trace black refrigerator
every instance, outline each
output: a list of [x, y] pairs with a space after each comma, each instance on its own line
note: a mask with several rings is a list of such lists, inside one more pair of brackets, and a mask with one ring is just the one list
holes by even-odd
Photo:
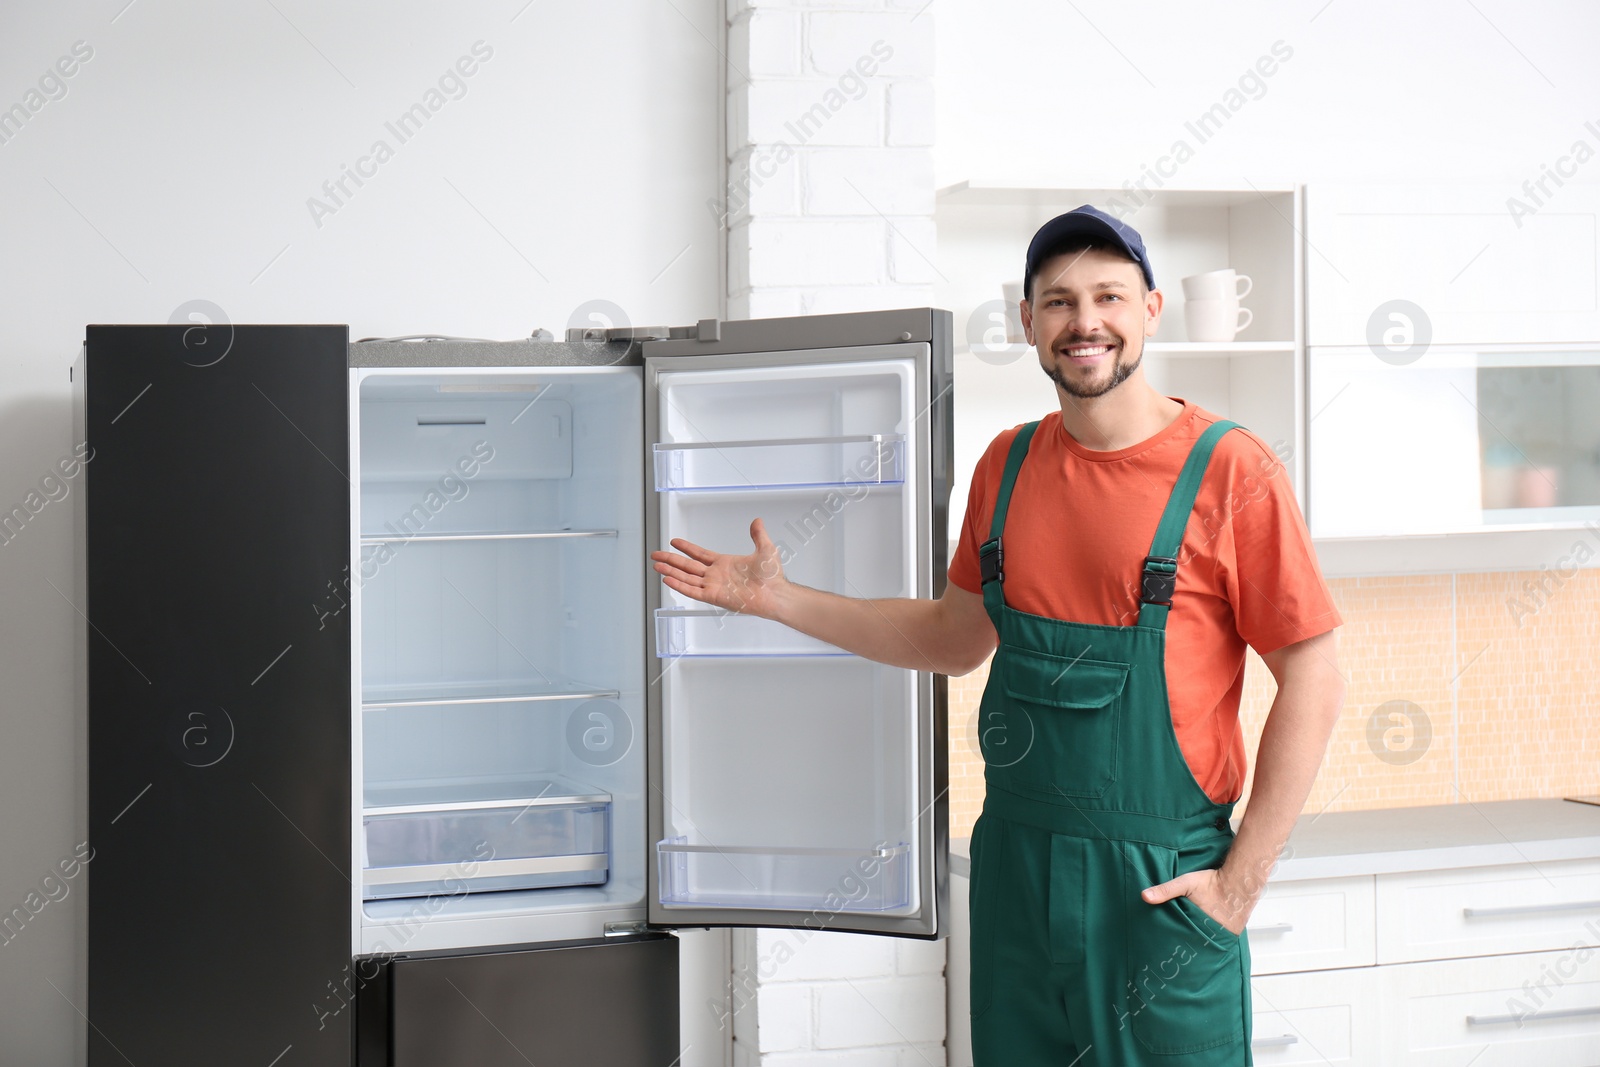
[[721, 1058], [679, 1046], [677, 927], [758, 926], [942, 937], [948, 832], [944, 678], [876, 664], [763, 619], [708, 609], [662, 587], [646, 557], [679, 535], [724, 550], [748, 552], [750, 520], [761, 516], [791, 580], [857, 597], [938, 596], [944, 587], [951, 438], [951, 317], [945, 310], [909, 310], [570, 333], [565, 341], [350, 340], [344, 325], [90, 325], [75, 376], [86, 442], [81, 589], [89, 729], [88, 1036], [90, 1064], [415, 1067], [698, 1064]]

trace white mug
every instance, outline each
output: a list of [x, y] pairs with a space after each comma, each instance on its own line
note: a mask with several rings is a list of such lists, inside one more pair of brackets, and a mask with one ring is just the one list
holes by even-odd
[[1250, 309], [1240, 306], [1237, 299], [1218, 299], [1214, 300], [1188, 300], [1183, 304], [1188, 338], [1193, 342], [1223, 342], [1232, 341], [1238, 333], [1249, 325], [1253, 318]]
[[1002, 290], [1005, 303], [1005, 324], [1006, 342], [1013, 344], [1026, 344], [1026, 336], [1021, 319], [1020, 304], [1023, 299], [1024, 282], [1019, 281], [1002, 282]]
[[[1237, 273], [1229, 268], [1202, 273], [1183, 278], [1182, 282], [1185, 298], [1189, 300], [1237, 300], [1249, 294], [1254, 284], [1250, 276]], [[1242, 280], [1243, 286], [1238, 285]]]

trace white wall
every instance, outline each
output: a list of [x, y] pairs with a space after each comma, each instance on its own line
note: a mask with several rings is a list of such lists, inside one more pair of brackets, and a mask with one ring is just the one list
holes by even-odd
[[[222, 5], [176, 0], [99, 0], [91, 5], [6, 4], [0, 11], [0, 110], [18, 102], [80, 40], [93, 54], [23, 125], [0, 145], [0, 502], [8, 510], [71, 448], [68, 373], [87, 322], [162, 322], [191, 299], [218, 304], [232, 322], [348, 322], [354, 337], [426, 332], [513, 339], [541, 325], [560, 335], [585, 300], [610, 299], [636, 323], [687, 323], [719, 312], [719, 228], [706, 203], [723, 195], [719, 140], [722, 6], [714, 0], [623, 0], [601, 6], [534, 0], [320, 4], [299, 0]], [[43, 511], [0, 551], [0, 915], [23, 903], [84, 836], [71, 690], [73, 609], [50, 585], [70, 594], [73, 494]], [[81, 882], [42, 910], [0, 952], [0, 1062], [68, 1064], [83, 1022], [66, 998], [81, 997]], [[384, 129], [480, 40], [490, 50], [457, 99], [446, 99], [407, 144]], [[335, 213], [315, 224], [306, 202], [383, 137], [395, 152]]]
[[1132, 180], [1186, 135], [1185, 124], [1216, 103], [1281, 38], [1294, 52], [1264, 84], [1184, 166], [1172, 182], [1269, 177], [1298, 181], [1507, 181], [1507, 196], [1584, 134], [1583, 123], [1600, 116], [1600, 68], [1593, 63], [1593, 44], [1600, 39], [1600, 6], [1578, 0], [1421, 0], [1400, 4], [1371, 0], [1244, 0], [1224, 5], [1162, 0], [1137, 4], [1090, 0], [1064, 5], [1047, 0], [942, 1], [938, 5], [938, 122], [934, 164], [940, 186], [968, 178], [1050, 174], [1081, 181], [1084, 174]]

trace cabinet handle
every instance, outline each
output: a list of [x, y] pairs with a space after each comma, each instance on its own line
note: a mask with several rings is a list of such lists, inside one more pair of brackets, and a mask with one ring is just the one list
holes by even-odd
[[1583, 910], [1600, 910], [1600, 900], [1590, 900], [1485, 908], [1463, 907], [1463, 918], [1492, 918]]
[[1294, 928], [1293, 924], [1286, 922], [1256, 926], [1247, 926], [1248, 932], [1253, 935], [1270, 934], [1274, 935], [1290, 933]]
[[1291, 1035], [1281, 1035], [1273, 1037], [1256, 1038], [1252, 1040], [1252, 1048], [1274, 1048], [1291, 1046], [1298, 1043], [1298, 1037]]
[[1527, 1013], [1523, 1013], [1483, 1016], [1469, 1014], [1465, 1018], [1468, 1026], [1479, 1026], [1582, 1017], [1600, 1015], [1600, 1005], [1586, 1007], [1549, 1010], [1537, 1010]]

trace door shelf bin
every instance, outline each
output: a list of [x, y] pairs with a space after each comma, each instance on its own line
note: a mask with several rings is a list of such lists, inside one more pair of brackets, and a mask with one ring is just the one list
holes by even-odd
[[659, 443], [654, 445], [655, 481], [657, 491], [728, 489], [740, 490], [841, 485], [886, 485], [904, 483], [904, 436], [897, 433], [785, 440], [690, 443]]
[[656, 653], [659, 658], [704, 657], [783, 657], [846, 656], [850, 653], [773, 621], [756, 616], [726, 612], [715, 609], [658, 609], [656, 613]]
[[609, 875], [610, 796], [555, 777], [474, 784], [432, 782], [369, 788], [364, 811], [365, 869], [363, 873], [363, 898], [369, 900], [440, 894], [605, 884]]
[[706, 844], [691, 844], [679, 836], [657, 843], [662, 904], [669, 907], [729, 906], [742, 908], [805, 909], [858, 912], [890, 911], [907, 907], [911, 901], [912, 860], [908, 843], [861, 849], [755, 847], [722, 847]]

